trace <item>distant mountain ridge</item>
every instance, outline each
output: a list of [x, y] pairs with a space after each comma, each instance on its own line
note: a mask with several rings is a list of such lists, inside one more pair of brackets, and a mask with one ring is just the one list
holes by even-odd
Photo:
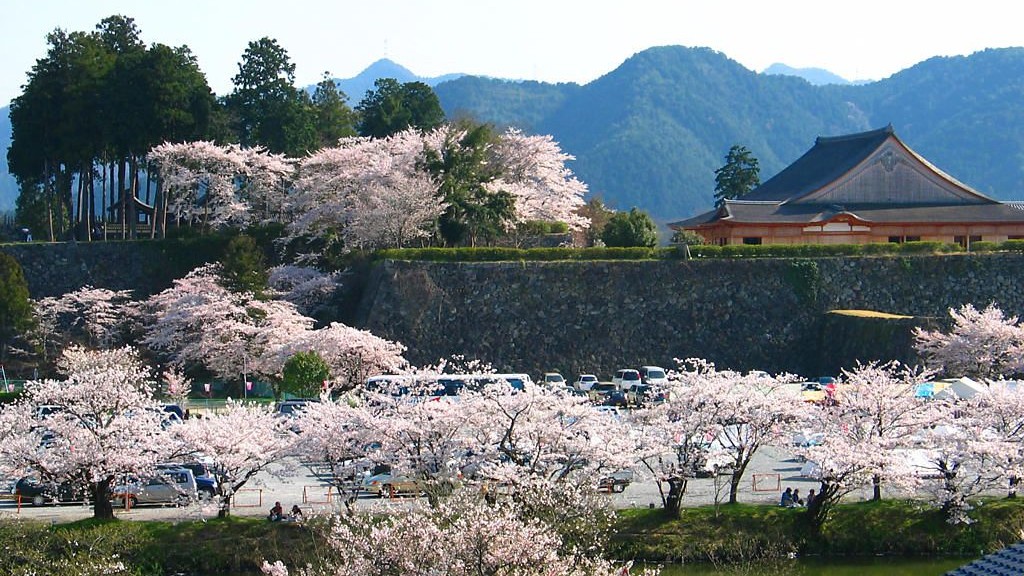
[[[570, 167], [603, 200], [616, 209], [643, 208], [660, 222], [688, 217], [711, 206], [715, 174], [731, 145], [745, 145], [760, 162], [762, 182], [808, 151], [816, 137], [853, 133], [892, 124], [903, 141], [944, 171], [985, 194], [1005, 200], [1024, 200], [1024, 153], [1024, 57], [1024, 48], [990, 49], [967, 56], [932, 58], [878, 82], [816, 85], [792, 74], [756, 73], [712, 49], [665, 46], [639, 52], [608, 73], [585, 85], [503, 80], [456, 74], [424, 79], [388, 59], [379, 60], [355, 77], [337, 81], [353, 106], [360, 101], [377, 78], [392, 77], [402, 82], [421, 81], [433, 86], [449, 118], [467, 116], [502, 126], [516, 125], [531, 133], [551, 134], [575, 160]], [[4, 162], [0, 162], [0, 210], [13, 207], [17, 190]], [[5, 151], [11, 134], [7, 108], [0, 109], [0, 145]]]
[[[634, 55], [613, 71], [582, 87], [557, 90], [554, 85], [520, 86], [512, 99], [508, 83], [464, 77], [435, 87], [446, 111], [473, 115], [479, 119], [526, 126], [531, 131], [552, 134], [565, 151], [577, 157], [571, 168], [614, 209], [643, 208], [661, 222], [687, 217], [711, 207], [715, 175], [731, 145], [745, 145], [760, 162], [762, 180], [766, 180], [811, 148], [816, 137], [859, 132], [892, 124], [903, 141], [936, 165], [980, 192], [1003, 200], [1024, 198], [1024, 139], [1024, 48], [990, 49], [967, 56], [932, 58], [881, 81], [860, 85], [812, 85], [801, 78], [756, 73], [712, 49], [671, 46], [648, 49]], [[528, 114], [519, 114], [520, 102], [538, 101]]]
[[[421, 82], [433, 87], [442, 82], [453, 80], [464, 75], [459, 73], [446, 74], [438, 77], [422, 77], [415, 74], [406, 68], [385, 57], [371, 64], [357, 75], [351, 78], [345, 79], [333, 78], [341, 91], [348, 96], [350, 105], [354, 106], [363, 99], [367, 91], [372, 90], [377, 79], [384, 78], [393, 78], [402, 83], [415, 82]], [[305, 88], [311, 92], [315, 89], [315, 85]]]
[[780, 75], [800, 77], [817, 86], [828, 85], [845, 85], [859, 83], [868, 83], [864, 81], [852, 82], [823, 68], [794, 68], [781, 63], [774, 63], [767, 68], [761, 73], [768, 75]]

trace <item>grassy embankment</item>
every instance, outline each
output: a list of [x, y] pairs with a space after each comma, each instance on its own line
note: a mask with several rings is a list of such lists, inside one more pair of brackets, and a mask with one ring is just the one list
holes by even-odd
[[[877, 555], [975, 558], [1021, 540], [1024, 523], [1024, 499], [990, 501], [972, 511], [973, 525], [947, 525], [938, 511], [919, 503], [892, 501], [858, 503], [840, 506], [821, 536], [809, 536], [803, 522], [803, 510], [745, 505], [685, 509], [678, 519], [668, 519], [658, 510], [625, 510], [620, 515], [617, 534], [608, 545], [609, 557], [664, 562], [732, 562], [743, 564], [767, 561], [792, 554], [832, 557]], [[262, 519], [234, 518], [202, 522], [84, 521], [54, 526], [24, 521], [0, 521], [0, 539], [6, 551], [0, 557], [0, 574], [13, 574], [31, 565], [38, 576], [87, 574], [90, 563], [116, 557], [129, 567], [123, 574], [151, 576], [175, 573], [204, 575], [256, 573], [263, 560], [280, 560], [291, 566], [315, 565], [330, 551], [316, 531], [307, 526], [269, 523]]]

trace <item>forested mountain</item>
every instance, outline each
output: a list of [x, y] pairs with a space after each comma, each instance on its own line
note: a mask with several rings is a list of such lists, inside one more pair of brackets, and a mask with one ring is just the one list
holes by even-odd
[[[565, 151], [578, 157], [572, 167], [594, 194], [602, 196], [608, 204], [618, 209], [643, 208], [660, 221], [684, 216], [711, 205], [715, 169], [720, 167], [730, 146], [739, 143], [753, 151], [765, 173], [775, 173], [810, 147], [816, 136], [866, 129], [870, 124], [838, 96], [794, 77], [760, 75], [710, 49], [666, 47], [649, 49], [630, 58], [616, 70], [578, 89], [548, 93], [546, 117], [524, 119], [531, 130], [552, 134]], [[497, 113], [502, 123], [516, 123], [509, 109], [494, 111], [494, 102], [485, 98], [479, 82], [468, 97], [462, 87], [475, 80], [464, 78], [435, 87], [445, 111], [468, 110], [482, 120], [491, 120]], [[507, 99], [508, 83], [494, 81], [497, 102]], [[529, 100], [529, 92], [524, 88], [519, 101]], [[474, 109], [482, 101], [488, 108]]]
[[[468, 116], [500, 126], [516, 125], [531, 133], [551, 133], [566, 152], [578, 157], [571, 166], [592, 191], [614, 208], [641, 207], [663, 222], [688, 216], [712, 206], [714, 174], [732, 145], [745, 145], [759, 161], [763, 181], [809, 150], [818, 135], [835, 135], [881, 127], [891, 123], [900, 137], [941, 169], [982, 192], [1001, 199], [1024, 199], [1024, 79], [1024, 48], [991, 49], [965, 57], [932, 58], [881, 81], [860, 85], [814, 85], [794, 76], [756, 73], [710, 48], [655, 47], [636, 54], [614, 70], [587, 85], [522, 82], [462, 76], [452, 80], [418, 77], [390, 60], [380, 60], [355, 78], [338, 81], [354, 106], [379, 76], [435, 84], [434, 88], [449, 118]], [[0, 210], [13, 207], [17, 190], [4, 161], [0, 160]], [[9, 108], [0, 108], [0, 148], [5, 152], [10, 140]]]
[[533, 131], [551, 133], [567, 152], [578, 157], [572, 169], [614, 208], [642, 207], [662, 222], [688, 216], [712, 206], [714, 170], [720, 167], [729, 148], [736, 143], [747, 147], [759, 159], [763, 181], [809, 150], [817, 136], [840, 134], [893, 125], [900, 138], [943, 170], [981, 191], [1002, 199], [1024, 199], [1024, 106], [1024, 48], [989, 50], [966, 57], [933, 58], [882, 81], [861, 85], [816, 87], [797, 77], [756, 74], [720, 53], [704, 48], [658, 47], [636, 54], [615, 70], [589, 84], [573, 89], [523, 82], [513, 91], [507, 82], [466, 77], [434, 87], [447, 113], [457, 111], [502, 124], [521, 124]]

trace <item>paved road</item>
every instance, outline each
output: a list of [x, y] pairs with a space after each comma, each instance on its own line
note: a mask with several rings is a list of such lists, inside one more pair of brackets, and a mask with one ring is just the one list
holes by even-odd
[[[237, 495], [232, 513], [241, 516], [265, 516], [273, 503], [279, 500], [286, 511], [294, 504], [300, 504], [307, 513], [324, 513], [344, 509], [343, 503], [324, 478], [319, 477], [297, 461], [276, 466], [256, 476], [243, 491]], [[798, 476], [801, 465], [786, 449], [769, 447], [762, 450], [751, 464], [740, 487], [739, 500], [746, 503], [776, 504], [784, 487], [799, 488], [802, 495], [817, 487], [817, 482]], [[27, 518], [55, 522], [67, 522], [92, 516], [92, 508], [79, 504], [34, 507], [26, 504], [19, 509], [14, 500], [0, 500], [0, 518]], [[186, 507], [158, 506], [143, 506], [131, 510], [115, 509], [115, 515], [125, 519], [157, 519], [175, 521], [197, 520], [216, 516], [216, 506], [197, 503]], [[618, 508], [661, 506], [661, 500], [655, 482], [647, 480], [632, 483], [624, 492], [610, 496]], [[683, 506], [707, 505], [715, 502], [717, 490], [721, 502], [728, 498], [728, 477], [721, 477], [717, 487], [714, 479], [696, 479], [689, 482]], [[355, 503], [356, 508], [382, 508], [393, 505], [410, 506], [416, 499], [400, 499], [396, 502], [362, 495]], [[861, 494], [854, 493], [853, 497], [867, 498], [871, 494], [866, 490]], [[758, 490], [754, 490], [754, 477], [758, 482]]]

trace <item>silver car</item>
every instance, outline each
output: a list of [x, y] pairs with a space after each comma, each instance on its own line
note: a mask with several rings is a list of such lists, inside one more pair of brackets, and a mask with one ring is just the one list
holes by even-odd
[[168, 504], [183, 505], [195, 500], [198, 496], [196, 480], [192, 471], [187, 468], [166, 468], [159, 469], [157, 475], [144, 479], [132, 479], [114, 488], [113, 495], [113, 500], [115, 504], [131, 508], [141, 504]]

